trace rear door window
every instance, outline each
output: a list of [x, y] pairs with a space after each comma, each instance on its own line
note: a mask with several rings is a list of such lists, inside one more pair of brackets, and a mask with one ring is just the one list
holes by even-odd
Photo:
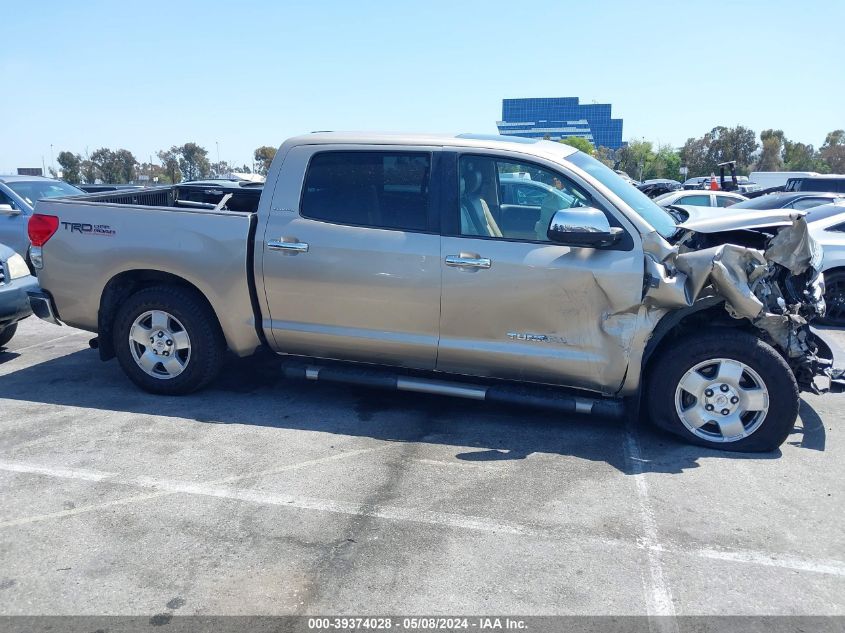
[[718, 207], [729, 207], [741, 201], [740, 199], [730, 197], [726, 196], [716, 196], [716, 203]]
[[431, 154], [422, 152], [339, 151], [317, 153], [311, 160], [306, 175], [301, 204], [301, 216], [331, 223], [399, 230], [422, 231], [428, 230]]
[[799, 210], [807, 209], [827, 203], [831, 202], [831, 199], [825, 198], [803, 198], [793, 203], [792, 208]]
[[683, 196], [678, 199], [677, 204], [682, 204], [700, 206], [710, 206], [711, 203], [709, 195], [692, 195], [690, 196]]

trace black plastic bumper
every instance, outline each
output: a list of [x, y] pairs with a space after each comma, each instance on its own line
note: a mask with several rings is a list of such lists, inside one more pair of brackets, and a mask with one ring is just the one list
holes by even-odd
[[46, 291], [40, 290], [28, 293], [29, 303], [32, 313], [39, 318], [56, 325], [61, 325], [56, 312], [52, 298]]

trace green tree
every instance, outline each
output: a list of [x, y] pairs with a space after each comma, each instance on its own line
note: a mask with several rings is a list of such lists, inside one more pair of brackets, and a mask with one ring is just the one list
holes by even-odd
[[120, 165], [114, 152], [107, 148], [100, 148], [91, 154], [90, 160], [93, 164], [96, 171], [96, 176], [104, 183], [116, 183], [120, 182]]
[[659, 178], [678, 179], [680, 175], [681, 160], [680, 155], [675, 149], [668, 145], [661, 145], [651, 161], [648, 165], [644, 175], [645, 179]]
[[134, 155], [129, 150], [123, 149], [119, 149], [113, 153], [119, 180], [116, 182], [123, 183], [130, 183], [135, 181], [136, 175], [136, 168], [138, 163]]
[[168, 182], [175, 184], [181, 182], [181, 171], [179, 165], [179, 147], [174, 146], [169, 150], [160, 150], [157, 155], [162, 164], [162, 168], [164, 176]]
[[785, 169], [789, 171], [819, 171], [820, 158], [812, 145], [808, 145], [800, 142], [794, 142], [784, 139], [783, 159]]
[[652, 143], [644, 140], [636, 140], [630, 142], [618, 150], [618, 164], [617, 168], [624, 171], [637, 180], [643, 180], [653, 161], [655, 156], [653, 149]]
[[616, 151], [604, 146], [600, 146], [596, 148], [595, 154], [595, 158], [609, 167], [615, 169], [618, 162]]
[[680, 156], [681, 164], [687, 167], [689, 176], [698, 176], [709, 175], [713, 170], [709, 162], [707, 154], [710, 141], [709, 135], [707, 133], [704, 137], [698, 138], [688, 138], [686, 142], [680, 151]]
[[819, 151], [819, 155], [829, 169], [833, 173], [845, 173], [845, 130], [840, 129], [829, 133]]
[[722, 126], [716, 126], [710, 133], [710, 141], [707, 153], [708, 160], [711, 165], [710, 170], [715, 171], [719, 162], [736, 161], [737, 171], [747, 174], [758, 148], [755, 132], [741, 125], [734, 128], [729, 128]]
[[72, 153], [68, 151], [61, 151], [57, 157], [57, 163], [61, 166], [62, 170], [63, 179], [70, 184], [80, 184], [81, 174], [82, 161], [81, 156]]
[[81, 174], [83, 182], [92, 184], [96, 182], [98, 176], [97, 172], [97, 168], [93, 161], [87, 158], [81, 162]]
[[152, 163], [145, 163], [138, 165], [138, 173], [147, 177], [150, 184], [168, 184], [172, 182], [165, 171], [163, 166]]
[[116, 184], [132, 182], [134, 179], [137, 162], [133, 154], [129, 151], [124, 149], [120, 149], [113, 151], [107, 148], [100, 148], [91, 154], [90, 160], [93, 164], [96, 174], [104, 183], [112, 183]]
[[225, 161], [220, 161], [211, 164], [210, 169], [210, 176], [216, 178], [225, 178], [229, 176], [233, 171], [237, 171]]
[[189, 181], [208, 177], [211, 167], [210, 163], [207, 157], [208, 151], [204, 148], [193, 142], [187, 142], [183, 146], [171, 148], [171, 151], [175, 150], [179, 156], [178, 161], [180, 171], [184, 180]]
[[767, 129], [760, 133], [760, 138], [762, 146], [761, 152], [756, 164], [756, 170], [761, 171], [783, 171], [784, 163], [782, 156], [784, 145], [784, 133], [780, 130]]
[[734, 128], [722, 126], [717, 126], [700, 138], [689, 138], [680, 151], [681, 163], [689, 168], [690, 175], [707, 175], [718, 171], [718, 163], [736, 160], [738, 172], [747, 174], [758, 148], [758, 144], [754, 132], [748, 128], [739, 125]]
[[254, 159], [256, 163], [256, 173], [266, 176], [277, 151], [275, 147], [267, 146], [262, 146], [254, 150]]
[[573, 147], [591, 156], [595, 155], [595, 147], [590, 141], [582, 137], [575, 136], [562, 139], [559, 142]]

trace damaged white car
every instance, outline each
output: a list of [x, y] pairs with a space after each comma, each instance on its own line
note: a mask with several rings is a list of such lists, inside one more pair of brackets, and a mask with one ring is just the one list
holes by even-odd
[[203, 202], [187, 199], [181, 186], [40, 201], [29, 224], [32, 257], [43, 291], [32, 296], [33, 311], [41, 317], [98, 333], [92, 343], [104, 361], [116, 357], [130, 380], [148, 392], [175, 395], [202, 389], [220, 372], [226, 350], [245, 357], [263, 346], [282, 356], [285, 377], [548, 407], [567, 413], [622, 416], [626, 408], [695, 443], [731, 450], [762, 451], [777, 449], [794, 427], [801, 390], [822, 391], [836, 386], [830, 350], [808, 330], [808, 321], [824, 312], [820, 251], [800, 218], [738, 229], [684, 225], [684, 217], [660, 207], [594, 158], [559, 143], [502, 137], [318, 133], [290, 139], [279, 148], [259, 198], [214, 187], [203, 191]]

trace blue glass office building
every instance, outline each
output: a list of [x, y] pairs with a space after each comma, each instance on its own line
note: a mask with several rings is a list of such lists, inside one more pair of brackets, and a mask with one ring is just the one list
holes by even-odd
[[622, 147], [622, 119], [611, 119], [611, 104], [580, 104], [578, 97], [544, 98], [503, 99], [502, 120], [496, 123], [501, 134], [533, 138], [543, 138], [547, 136], [553, 140], [576, 136], [585, 138], [595, 145], [616, 149]]

